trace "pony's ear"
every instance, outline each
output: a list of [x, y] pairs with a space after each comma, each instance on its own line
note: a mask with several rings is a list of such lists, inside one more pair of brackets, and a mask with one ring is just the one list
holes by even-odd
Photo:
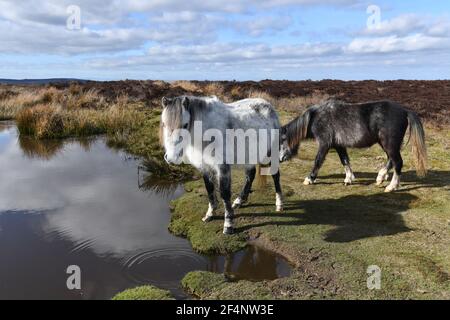
[[182, 101], [182, 105], [187, 109], [189, 106], [189, 104], [190, 102], [188, 97], [183, 97]]
[[163, 107], [167, 107], [170, 102], [170, 99], [164, 96], [161, 101]]

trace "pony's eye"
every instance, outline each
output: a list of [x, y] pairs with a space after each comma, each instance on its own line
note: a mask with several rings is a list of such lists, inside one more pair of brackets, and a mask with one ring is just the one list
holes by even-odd
[[188, 124], [186, 123], [187, 124], [183, 125], [183, 129], [187, 129], [188, 128]]

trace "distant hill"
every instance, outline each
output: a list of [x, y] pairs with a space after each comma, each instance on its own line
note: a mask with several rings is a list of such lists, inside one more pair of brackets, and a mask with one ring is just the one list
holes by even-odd
[[0, 84], [8, 84], [15, 85], [13, 84], [21, 85], [25, 85], [30, 84], [30, 85], [54, 83], [58, 83], [77, 82], [87, 82], [87, 80], [78, 79], [72, 78], [50, 78], [48, 79], [0, 79]]

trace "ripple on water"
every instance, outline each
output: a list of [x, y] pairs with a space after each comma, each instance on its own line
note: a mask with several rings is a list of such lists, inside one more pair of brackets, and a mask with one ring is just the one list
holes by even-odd
[[[141, 285], [150, 283], [156, 286], [174, 290], [179, 289], [181, 280], [186, 273], [193, 270], [205, 270], [208, 264], [208, 260], [192, 251], [191, 248], [161, 248], [140, 252], [129, 257], [123, 262], [123, 273], [129, 280], [136, 284]], [[174, 274], [179, 276], [174, 278]]]

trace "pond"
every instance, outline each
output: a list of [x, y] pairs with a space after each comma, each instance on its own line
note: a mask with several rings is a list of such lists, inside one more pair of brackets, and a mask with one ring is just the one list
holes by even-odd
[[[169, 202], [184, 193], [180, 185], [160, 185], [150, 179], [140, 167], [139, 161], [122, 152], [109, 148], [102, 137], [88, 140], [40, 141], [19, 136], [14, 123], [0, 121], [0, 299], [109, 299], [119, 291], [147, 283], [170, 290], [175, 297], [182, 299], [187, 297], [180, 286], [180, 281], [188, 271], [203, 270], [230, 274], [239, 279], [257, 280], [272, 279], [290, 275], [290, 266], [281, 257], [260, 248], [251, 246], [247, 249], [232, 255], [224, 256], [206, 256], [195, 253], [187, 240], [173, 236], [167, 229], [170, 218]], [[68, 290], [66, 283], [68, 277], [67, 268], [72, 265], [80, 266], [81, 274], [81, 290]]]

